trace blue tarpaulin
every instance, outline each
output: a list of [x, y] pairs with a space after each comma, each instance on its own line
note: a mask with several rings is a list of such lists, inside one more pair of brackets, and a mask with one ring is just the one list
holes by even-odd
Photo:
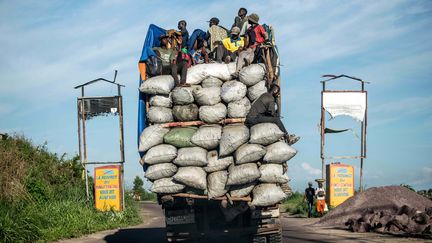
[[148, 57], [152, 56], [156, 56], [156, 55], [152, 49], [153, 47], [157, 47], [161, 45], [160, 44], [159, 37], [164, 34], [166, 34], [166, 30], [157, 26], [153, 24], [150, 24], [147, 33], [143, 47], [141, 56], [140, 58], [140, 62], [143, 62], [148, 59]]
[[[151, 56], [157, 56], [152, 49], [154, 47], [160, 46], [159, 36], [163, 34], [166, 34], [166, 30], [157, 26], [153, 24], [150, 24], [146, 36], [143, 47], [141, 56], [139, 62], [143, 62]], [[139, 144], [139, 139], [141, 132], [145, 129], [146, 125], [146, 101], [147, 97], [146, 94], [139, 92], [138, 109], [138, 124], [137, 128], [138, 136], [138, 146]], [[139, 87], [143, 81], [140, 75], [139, 82]], [[141, 157], [144, 154], [140, 153]]]

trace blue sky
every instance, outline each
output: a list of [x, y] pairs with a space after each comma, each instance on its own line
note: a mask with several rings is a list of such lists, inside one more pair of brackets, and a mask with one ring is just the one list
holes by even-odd
[[[206, 20], [218, 16], [222, 25], [229, 27], [240, 6], [260, 15], [260, 22], [274, 25], [282, 64], [283, 120], [290, 131], [303, 137], [295, 147], [300, 151], [289, 163], [289, 175], [292, 179], [291, 185], [297, 190], [302, 190], [306, 182], [320, 176], [321, 161], [319, 155], [320, 138], [317, 127], [320, 117], [320, 76], [327, 73], [350, 74], [371, 82], [367, 87], [369, 98], [368, 155], [364, 167], [364, 179], [367, 187], [382, 185], [408, 183], [419, 189], [432, 187], [432, 162], [430, 154], [432, 148], [432, 1], [285, 1], [269, 0], [264, 2], [252, 1], [128, 1], [107, 0], [103, 1], [0, 1], [0, 132], [25, 134], [36, 143], [47, 142], [52, 151], [72, 155], [77, 152], [76, 98], [80, 93], [73, 86], [98, 77], [112, 78], [114, 69], [119, 70], [118, 81], [126, 85], [123, 93], [124, 99], [126, 160], [126, 181], [129, 186], [136, 175], [143, 176], [136, 147], [137, 99], [138, 74], [137, 63], [148, 26], [153, 23], [165, 28], [175, 28], [178, 20], [186, 19], [190, 33], [197, 28], [206, 29]], [[89, 142], [90, 158], [104, 160], [117, 157], [117, 128], [114, 118], [89, 122]], [[352, 151], [357, 141], [350, 132], [331, 142], [332, 152]], [[89, 89], [89, 95], [115, 95], [115, 88], [96, 86]], [[332, 121], [334, 126], [355, 128], [358, 124], [343, 118]], [[354, 88], [346, 81], [340, 81], [335, 87]], [[355, 166], [358, 173], [359, 161], [341, 161]]]

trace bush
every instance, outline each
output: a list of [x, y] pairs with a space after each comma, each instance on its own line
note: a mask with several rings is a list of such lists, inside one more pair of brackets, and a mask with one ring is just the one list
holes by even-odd
[[129, 196], [125, 200], [125, 212], [97, 212], [94, 208], [93, 201], [87, 201], [85, 194], [85, 185], [82, 179], [83, 169], [79, 162], [77, 155], [71, 159], [65, 159], [65, 155], [60, 156], [49, 152], [45, 144], [41, 146], [35, 146], [28, 140], [23, 137], [16, 136], [0, 141], [0, 242], [21, 242], [50, 241], [63, 238], [74, 237], [102, 230], [134, 224], [138, 224], [141, 220], [138, 215], [137, 205]]
[[[304, 196], [303, 194], [298, 192], [294, 192], [291, 197], [283, 201], [281, 206], [282, 210], [291, 214], [294, 215], [302, 217], [307, 217], [308, 215], [308, 208], [307, 204], [304, 200]], [[316, 201], [314, 201], [314, 203], [312, 211], [312, 217], [319, 217], [319, 215], [316, 210]]]

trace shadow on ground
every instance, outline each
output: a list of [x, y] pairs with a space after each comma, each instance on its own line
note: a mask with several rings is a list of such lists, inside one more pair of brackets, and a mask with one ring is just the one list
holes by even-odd
[[122, 242], [122, 243], [127, 242], [139, 242], [154, 243], [165, 242], [165, 228], [130, 228], [128, 229], [121, 229], [113, 234], [104, 237], [104, 239], [107, 243]]

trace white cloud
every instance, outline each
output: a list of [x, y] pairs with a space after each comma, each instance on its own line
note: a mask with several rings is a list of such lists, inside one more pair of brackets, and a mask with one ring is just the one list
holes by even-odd
[[301, 167], [304, 169], [307, 174], [315, 176], [321, 175], [321, 170], [313, 167], [308, 163], [307, 162], [303, 162], [302, 164], [301, 162]]

